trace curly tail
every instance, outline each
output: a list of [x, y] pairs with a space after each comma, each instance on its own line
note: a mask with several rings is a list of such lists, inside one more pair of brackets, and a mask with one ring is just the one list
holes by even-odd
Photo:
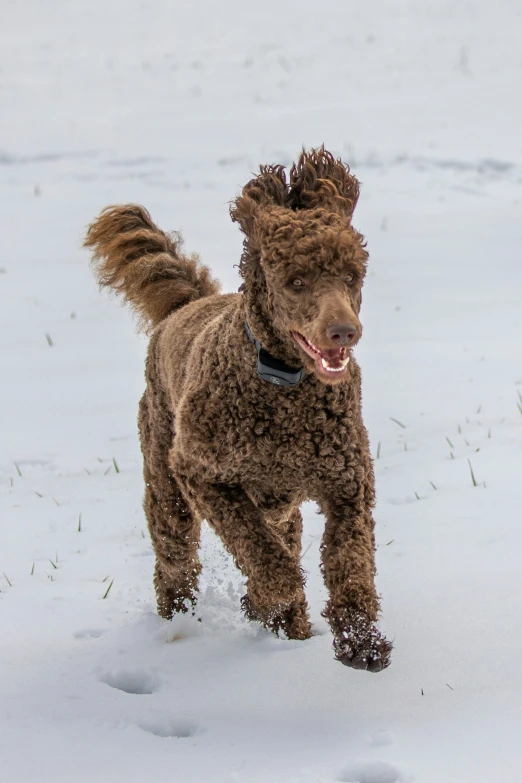
[[219, 293], [220, 287], [218, 282], [212, 278], [209, 269], [201, 264], [197, 255], [185, 256], [180, 251], [182, 241], [180, 235], [164, 233], [154, 224], [147, 210], [136, 204], [106, 207], [89, 228], [83, 245], [92, 250], [92, 261], [99, 284], [103, 287], [110, 287], [123, 296], [139, 315], [142, 326], [146, 329], [154, 328], [173, 311], [182, 307], [192, 301]]

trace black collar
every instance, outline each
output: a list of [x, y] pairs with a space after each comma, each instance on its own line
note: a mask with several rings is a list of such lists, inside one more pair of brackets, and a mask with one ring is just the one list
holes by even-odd
[[259, 376], [266, 381], [276, 385], [287, 386], [291, 386], [299, 384], [305, 378], [305, 371], [303, 368], [297, 369], [288, 365], [283, 361], [273, 356], [260, 345], [259, 341], [255, 339], [248, 325], [245, 322], [245, 327], [247, 335], [256, 348], [258, 357], [257, 370]]

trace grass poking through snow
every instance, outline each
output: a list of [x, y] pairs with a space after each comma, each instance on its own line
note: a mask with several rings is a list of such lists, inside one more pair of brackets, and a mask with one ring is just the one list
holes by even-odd
[[406, 425], [397, 419], [393, 417], [390, 417], [390, 420], [397, 424], [399, 426], [404, 429], [406, 429]]
[[476, 480], [472, 465], [470, 460], [468, 458], [468, 463], [470, 471], [472, 482], [474, 487], [477, 487], [478, 485], [477, 481]]
[[114, 580], [112, 580], [109, 585], [104, 595], [103, 596], [103, 600], [106, 599], [110, 591], [113, 584]]

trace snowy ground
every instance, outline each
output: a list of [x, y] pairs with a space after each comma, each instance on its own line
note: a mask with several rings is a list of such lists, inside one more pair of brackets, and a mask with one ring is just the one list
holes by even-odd
[[[2, 222], [0, 336], [2, 379], [0, 387], [0, 768], [3, 781], [99, 783], [332, 783], [339, 780], [366, 783], [516, 783], [522, 780], [521, 568], [522, 372], [522, 146], [522, 7], [513, 2], [292, 2], [105, 0], [3, 0], [0, 30], [0, 212]], [[349, 670], [332, 660], [331, 638], [320, 613], [325, 596], [317, 570], [322, 518], [307, 506], [303, 551], [316, 636], [306, 643], [279, 640], [245, 623], [238, 612], [242, 582], [215, 537], [205, 531], [201, 623], [161, 621], [155, 614], [151, 548], [141, 507], [141, 465], [134, 421], [143, 382], [144, 338], [135, 336], [130, 315], [97, 292], [80, 245], [86, 223], [107, 203], [141, 201], [163, 227], [183, 230], [189, 249], [199, 251], [230, 291], [236, 289], [241, 238], [227, 215], [227, 202], [260, 162], [290, 162], [302, 145], [323, 143], [351, 162], [364, 187], [356, 224], [368, 237], [372, 265], [364, 295], [365, 336], [358, 353], [364, 372], [364, 401], [377, 475], [378, 586], [383, 595], [383, 627], [396, 640], [392, 667], [378, 676]]]

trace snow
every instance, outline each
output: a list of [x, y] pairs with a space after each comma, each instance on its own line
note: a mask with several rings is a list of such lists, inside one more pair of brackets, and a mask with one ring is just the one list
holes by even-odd
[[[4, 0], [0, 30], [0, 205], [2, 220], [0, 339], [3, 378], [0, 387], [0, 761], [4, 781], [132, 783], [334, 783], [478, 783], [522, 781], [521, 550], [522, 381], [521, 146], [522, 9], [515, 2], [380, 0], [368, 3], [266, 1], [261, 3], [151, 0]], [[364, 372], [364, 405], [377, 476], [378, 587], [383, 597], [382, 627], [395, 641], [392, 666], [378, 676], [347, 669], [333, 660], [329, 630], [319, 614], [326, 595], [317, 569], [322, 520], [312, 505], [305, 507], [304, 559], [315, 636], [306, 643], [277, 639], [243, 620], [239, 610], [242, 580], [211, 531], [204, 533], [200, 623], [187, 617], [164, 622], [155, 615], [151, 547], [141, 507], [141, 463], [135, 425], [146, 340], [135, 335], [130, 314], [96, 290], [81, 243], [85, 226], [106, 204], [133, 201], [145, 204], [162, 227], [181, 230], [187, 242], [219, 275], [226, 290], [236, 290], [241, 237], [227, 216], [228, 202], [260, 162], [292, 162], [302, 145], [322, 144], [351, 162], [364, 185], [355, 225], [367, 235], [371, 257], [363, 309], [364, 337], [357, 354]]]

